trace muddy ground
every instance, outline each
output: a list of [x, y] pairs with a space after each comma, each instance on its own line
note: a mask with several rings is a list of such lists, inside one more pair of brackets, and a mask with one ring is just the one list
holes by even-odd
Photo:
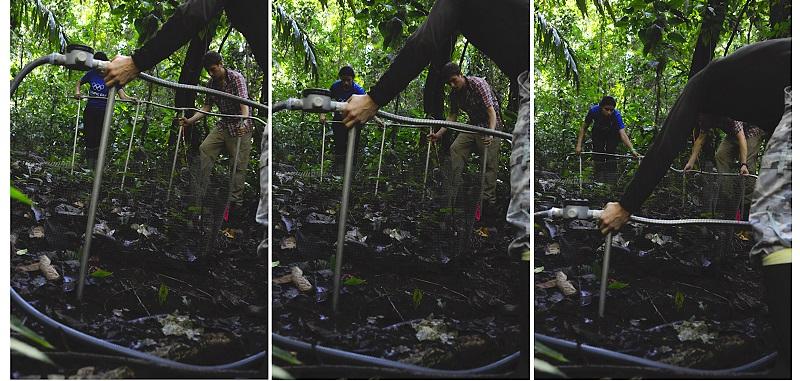
[[[166, 179], [143, 167], [132, 167], [125, 190], [119, 191], [120, 174], [106, 170], [93, 238], [89, 272], [82, 302], [76, 297], [80, 259], [79, 255], [85, 229], [92, 178], [91, 172], [79, 168], [72, 176], [67, 165], [53, 165], [37, 155], [12, 153], [12, 183], [34, 201], [34, 207], [11, 201], [11, 286], [28, 302], [42, 312], [66, 325], [109, 342], [174, 360], [194, 364], [219, 364], [232, 362], [266, 349], [266, 330], [267, 258], [255, 255], [264, 230], [248, 215], [231, 224], [211, 222], [220, 214], [220, 205], [202, 209], [191, 205], [188, 196], [180, 194], [186, 183], [179, 179], [170, 200], [166, 200]], [[92, 357], [80, 360], [79, 353], [91, 350], [50, 334], [46, 337], [62, 354], [53, 358], [57, 366], [47, 366], [15, 356], [11, 366], [11, 378], [37, 378], [55, 374], [65, 376], [131, 378], [176, 376], [142, 364], [125, 365]], [[59, 276], [49, 281], [41, 271], [22, 271], [19, 267], [36, 263], [46, 254]], [[50, 333], [13, 306], [12, 314], [22, 318], [25, 325], [41, 333]], [[257, 197], [246, 197], [245, 213], [254, 215]], [[220, 231], [225, 228], [232, 228], [227, 236]]]
[[[534, 266], [539, 268], [535, 276], [535, 332], [680, 366], [707, 369], [721, 369], [742, 365], [774, 351], [773, 338], [768, 319], [759, 272], [750, 265], [747, 255], [752, 243], [747, 234], [731, 228], [656, 226], [633, 223], [625, 226], [620, 233], [614, 236], [605, 317], [598, 316], [599, 283], [604, 241], [594, 222], [588, 221], [536, 218], [534, 228]], [[583, 192], [579, 194], [576, 175], [556, 170], [552, 171], [537, 170], [534, 180], [534, 211], [564, 206], [566, 199], [585, 198], [592, 209], [602, 209], [604, 203], [619, 197], [627, 181], [626, 177], [618, 184], [599, 184], [586, 170]], [[669, 174], [638, 215], [669, 219], [700, 216], [703, 212], [701, 182], [688, 181], [687, 200], [684, 205], [681, 180], [670, 179]], [[573, 294], [554, 283], [561, 272], [577, 291]], [[594, 361], [568, 356], [572, 364], [598, 364]], [[591, 378], [614, 375], [601, 369], [594, 372]], [[629, 373], [614, 376], [630, 378], [638, 375]]]
[[[273, 167], [273, 237], [272, 332], [307, 342], [412, 364], [445, 369], [468, 369], [493, 362], [518, 350], [519, 323], [518, 318], [518, 263], [507, 256], [506, 250], [513, 233], [502, 220], [508, 200], [498, 186], [498, 207], [486, 212], [493, 219], [474, 224], [474, 203], [468, 202], [449, 208], [434, 188], [433, 197], [423, 196], [422, 187], [412, 183], [396, 183], [390, 176], [388, 188], [382, 185], [378, 196], [374, 195], [374, 183], [365, 171], [360, 171], [353, 182], [343, 269], [344, 284], [339, 302], [338, 316], [332, 314], [333, 257], [336, 251], [338, 212], [341, 194], [341, 179], [326, 175], [321, 184], [317, 177], [304, 177], [291, 166], [277, 163]], [[298, 267], [312, 286], [305, 292], [289, 279], [292, 267]], [[306, 365], [318, 364], [318, 358], [300, 353], [299, 358]], [[315, 375], [324, 378], [334, 377], [329, 373]], [[345, 375], [350, 378], [358, 378], [357, 374]]]

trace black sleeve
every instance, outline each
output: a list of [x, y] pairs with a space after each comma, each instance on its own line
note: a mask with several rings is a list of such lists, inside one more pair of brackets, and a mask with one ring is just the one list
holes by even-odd
[[633, 179], [628, 185], [620, 203], [629, 213], [636, 213], [661, 179], [680, 150], [684, 148], [686, 138], [697, 123], [699, 114], [704, 112], [760, 125], [767, 131], [773, 131], [783, 115], [784, 102], [783, 97], [784, 88], [791, 85], [791, 39], [776, 39], [753, 44], [740, 49], [728, 56], [712, 63], [689, 80], [682, 93], [668, 114], [661, 130], [654, 139]]
[[443, 51], [452, 51], [456, 35], [460, 14], [457, 1], [453, 0], [437, 0], [426, 20], [407, 40], [388, 69], [368, 93], [373, 100], [380, 107], [385, 106], [398, 94], [431, 62], [433, 56]]
[[222, 12], [224, 2], [220, 0], [189, 0], [176, 8], [175, 12], [154, 36], [132, 54], [132, 59], [140, 71], [147, 71], [176, 51], [187, 42], [201, 30], [206, 27], [210, 20]]

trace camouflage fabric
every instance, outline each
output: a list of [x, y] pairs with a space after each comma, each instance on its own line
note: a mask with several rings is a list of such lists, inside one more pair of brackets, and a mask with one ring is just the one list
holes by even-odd
[[509, 246], [509, 255], [522, 255], [523, 260], [528, 260], [530, 247], [530, 108], [529, 72], [525, 71], [518, 77], [520, 101], [516, 125], [513, 132], [512, 147], [510, 162], [510, 174], [511, 198], [506, 218], [508, 222], [517, 228], [517, 235]]
[[791, 248], [792, 242], [791, 234], [792, 230], [792, 186], [791, 182], [792, 158], [792, 143], [791, 128], [792, 110], [791, 87], [786, 87], [785, 92], [785, 109], [784, 114], [767, 145], [766, 150], [762, 159], [761, 168], [754, 192], [754, 202], [751, 208], [750, 222], [753, 226], [754, 235], [756, 242], [751, 251], [751, 258], [762, 259], [773, 252], [786, 248]]

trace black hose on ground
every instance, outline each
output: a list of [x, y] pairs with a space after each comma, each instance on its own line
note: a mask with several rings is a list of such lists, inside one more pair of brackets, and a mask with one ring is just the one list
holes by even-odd
[[[427, 373], [415, 373], [411, 371], [384, 367], [348, 365], [297, 365], [293, 366], [280, 367], [285, 370], [293, 377], [297, 379], [334, 379], [355, 378], [354, 375], [361, 379], [377, 378], [382, 379], [428, 379], [433, 377]], [[438, 376], [435, 378], [444, 379], [466, 379], [470, 380], [491, 379], [511, 379], [513, 375], [512, 371], [506, 373], [469, 375], [463, 374], [448, 376]]]
[[393, 368], [416, 374], [423, 375], [427, 377], [448, 378], [490, 373], [499, 371], [513, 364], [520, 357], [520, 352], [516, 352], [496, 362], [481, 367], [462, 370], [444, 370], [424, 367], [376, 357], [364, 355], [308, 343], [272, 333], [272, 344], [282, 348], [315, 355], [319, 357], [324, 357], [339, 361], [346, 363], [373, 366]]
[[[689, 375], [662, 369], [642, 366], [593, 364], [577, 365], [563, 365], [553, 364], [568, 377], [576, 379], [586, 379], [604, 377], [608, 377], [614, 379], [631, 379], [635, 378], [648, 379], [696, 379], [697, 375]], [[744, 372], [723, 374], [716, 376], [704, 376], [703, 379], [763, 379], [767, 378], [768, 372], [764, 371], [762, 372]], [[535, 379], [559, 378], [549, 374], [541, 374], [537, 373]]]
[[[47, 357], [63, 369], [72, 369], [84, 366], [91, 366], [107, 368], [119, 366], [126, 366], [134, 370], [136, 378], [153, 378], [178, 377], [185, 377], [211, 379], [225, 379], [266, 378], [266, 369], [260, 370], [237, 370], [233, 369], [219, 370], [207, 370], [179, 369], [161, 364], [130, 357], [78, 352], [46, 352]], [[34, 366], [38, 368], [37, 372], [45, 372], [50, 367], [39, 362], [35, 362]], [[19, 361], [25, 361], [29, 359], [23, 355], [12, 352], [12, 357], [17, 357]]]
[[717, 370], [707, 370], [682, 367], [634, 356], [584, 344], [580, 344], [563, 339], [550, 337], [542, 334], [534, 333], [534, 339], [548, 346], [562, 350], [576, 351], [582, 354], [616, 362], [658, 369], [686, 376], [705, 377], [710, 377], [733, 376], [737, 373], [757, 370], [768, 364], [777, 357], [777, 352], [772, 353], [747, 364], [733, 368]]
[[210, 372], [260, 366], [266, 359], [266, 350], [238, 361], [226, 364], [214, 365], [201, 365], [187, 364], [163, 358], [108, 342], [77, 330], [61, 323], [40, 312], [26, 301], [11, 287], [11, 301], [28, 315], [47, 328], [54, 330], [69, 338], [98, 349], [117, 355], [131, 357], [151, 362], [165, 368], [171, 368], [177, 371], [198, 372]]

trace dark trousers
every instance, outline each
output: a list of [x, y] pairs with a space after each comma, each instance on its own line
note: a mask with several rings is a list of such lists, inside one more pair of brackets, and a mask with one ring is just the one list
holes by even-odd
[[[603, 182], [609, 182], [616, 181], [617, 177], [617, 166], [618, 160], [614, 157], [603, 155], [593, 155], [593, 166], [596, 180]], [[612, 154], [617, 154], [617, 147], [620, 141], [618, 132], [600, 131], [592, 130], [592, 148], [593, 152], [607, 153]]]
[[[332, 125], [334, 136], [334, 144], [335, 164], [343, 166], [344, 164], [347, 151], [348, 134], [349, 130], [345, 125], [341, 123], [341, 119], [334, 119]], [[356, 135], [354, 153], [354, 162], [358, 156], [360, 143], [361, 125], [355, 127], [356, 129]]]
[[777, 378], [791, 378], [791, 366], [792, 356], [791, 352], [792, 306], [791, 294], [792, 290], [791, 263], [786, 264], [770, 265], [762, 268], [765, 290], [765, 298], [768, 306], [770, 321], [775, 335], [778, 357], [775, 365], [770, 376]]
[[100, 108], [86, 107], [83, 114], [84, 128], [84, 141], [86, 158], [90, 160], [97, 160], [102, 131], [102, 127], [105, 108]]

